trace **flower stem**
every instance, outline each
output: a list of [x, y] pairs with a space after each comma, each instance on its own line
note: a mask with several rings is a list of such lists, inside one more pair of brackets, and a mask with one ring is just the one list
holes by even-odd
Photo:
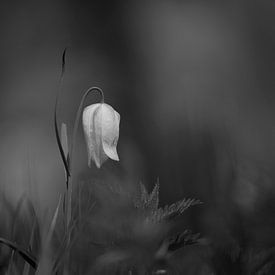
[[[96, 87], [92, 87], [87, 90], [82, 97], [76, 116], [75, 122], [74, 123], [72, 140], [70, 150], [68, 154], [65, 154], [62, 145], [59, 132], [58, 125], [57, 116], [57, 112], [59, 100], [59, 96], [61, 92], [65, 70], [66, 52], [66, 47], [63, 53], [62, 58], [62, 62], [60, 78], [56, 98], [54, 112], [54, 125], [56, 138], [58, 146], [62, 159], [66, 173], [66, 188], [67, 186], [66, 192], [65, 217], [66, 221], [65, 226], [65, 233], [67, 237], [66, 243], [68, 248], [71, 238], [71, 229], [72, 205], [72, 190], [73, 190], [72, 186], [73, 178], [72, 176], [73, 162], [74, 144], [76, 140], [77, 132], [78, 127], [84, 103], [87, 97], [91, 92], [96, 91], [101, 94], [101, 103], [104, 104], [104, 93], [100, 88]], [[69, 261], [69, 249], [66, 253], [67, 255], [66, 260]]]
[[83, 95], [77, 111], [76, 118], [74, 123], [72, 140], [69, 157], [70, 155], [69, 168], [71, 174], [68, 179], [68, 188], [67, 193], [68, 191], [67, 202], [67, 228], [69, 225], [71, 220], [72, 204], [72, 178], [73, 160], [74, 148], [74, 144], [76, 140], [77, 132], [81, 115], [82, 115], [82, 111], [85, 100], [90, 93], [96, 91], [100, 93], [101, 95], [101, 102], [103, 105], [104, 101], [104, 94], [102, 90], [98, 87], [91, 87]]

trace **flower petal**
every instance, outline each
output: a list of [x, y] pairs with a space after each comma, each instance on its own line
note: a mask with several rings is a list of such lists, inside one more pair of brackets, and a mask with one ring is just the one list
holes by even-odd
[[116, 160], [114, 161], [119, 161], [119, 159], [116, 148], [117, 146], [119, 135], [119, 130], [120, 116], [110, 105], [104, 104], [103, 103], [102, 110], [102, 143], [103, 149], [106, 155], [111, 159]]
[[95, 162], [96, 165], [99, 169], [103, 163], [109, 158], [118, 161], [119, 159], [116, 148], [119, 136], [119, 130], [120, 116], [110, 105], [103, 103], [99, 103], [97, 104], [93, 104], [85, 108], [83, 112], [83, 128], [87, 146], [88, 156], [88, 166], [91, 167], [91, 161]]
[[108, 158], [102, 154], [102, 146], [101, 129], [101, 125], [100, 127], [101, 121], [100, 114], [101, 104], [97, 103], [99, 104], [93, 104], [85, 108], [83, 112], [83, 128], [86, 142], [87, 146], [88, 156], [88, 166], [91, 167], [91, 161], [95, 162], [96, 166], [100, 169], [101, 164]]

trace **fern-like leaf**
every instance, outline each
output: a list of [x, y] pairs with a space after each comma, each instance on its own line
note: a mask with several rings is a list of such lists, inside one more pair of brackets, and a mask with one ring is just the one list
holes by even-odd
[[134, 201], [134, 203], [135, 207], [139, 209], [143, 209], [145, 208], [149, 198], [149, 195], [146, 189], [146, 188], [143, 183], [140, 182], [139, 185], [139, 189], [136, 197]]
[[188, 245], [192, 245], [198, 243], [198, 242], [200, 235], [199, 233], [195, 234], [191, 234], [193, 233], [189, 230], [184, 230], [184, 231], [169, 239], [168, 251], [174, 251], [179, 249], [183, 247]]
[[148, 201], [147, 200], [146, 210], [147, 208], [150, 212], [151, 213], [155, 213], [153, 212], [157, 211], [159, 203], [159, 183], [157, 183], [154, 188], [150, 195]]
[[163, 208], [159, 208], [155, 213], [154, 216], [154, 220], [158, 221], [169, 220], [173, 219], [180, 215], [186, 210], [192, 206], [196, 205], [201, 204], [201, 201], [196, 199], [192, 199], [188, 198], [190, 199], [183, 199], [171, 205], [167, 205]]

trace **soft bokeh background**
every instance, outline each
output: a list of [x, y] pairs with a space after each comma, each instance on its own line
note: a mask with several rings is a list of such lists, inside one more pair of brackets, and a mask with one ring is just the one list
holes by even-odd
[[[274, 30], [275, 26], [274, 1], [265, 0], [245, 1], [55, 1], [5, 1], [1, 3], [0, 16], [1, 20], [0, 67], [0, 171], [1, 189], [16, 198], [27, 190], [31, 190], [33, 198], [44, 207], [53, 205], [64, 188], [64, 174], [54, 135], [53, 124], [53, 109], [60, 71], [61, 55], [64, 47], [68, 47], [67, 65], [59, 112], [60, 122], [66, 122], [71, 133], [74, 117], [82, 94], [89, 86], [99, 86], [104, 90], [106, 102], [112, 105], [121, 115], [121, 129], [118, 150], [121, 159], [119, 163], [108, 161], [100, 171], [95, 168], [88, 169], [83, 134], [79, 128], [75, 170], [79, 181], [105, 177], [134, 185], [142, 180], [150, 189], [159, 177], [161, 188], [160, 193], [161, 205], [185, 197], [195, 197], [204, 201], [204, 206], [184, 217], [186, 222], [197, 231], [210, 235], [214, 228], [233, 227], [241, 227], [250, 242], [269, 243], [274, 241], [274, 217], [269, 214], [274, 211], [275, 185], [275, 155]], [[91, 103], [99, 99], [98, 95], [93, 95], [87, 100]]]

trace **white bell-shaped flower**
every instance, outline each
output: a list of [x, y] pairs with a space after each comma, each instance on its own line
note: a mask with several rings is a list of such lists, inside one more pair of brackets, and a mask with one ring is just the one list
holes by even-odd
[[119, 136], [119, 129], [120, 117], [119, 113], [114, 110], [110, 105], [103, 103], [97, 103], [86, 107], [83, 112], [83, 128], [87, 146], [88, 156], [88, 166], [91, 167], [91, 160], [95, 163], [98, 168], [109, 158], [114, 160], [119, 161], [119, 159], [116, 148]]

